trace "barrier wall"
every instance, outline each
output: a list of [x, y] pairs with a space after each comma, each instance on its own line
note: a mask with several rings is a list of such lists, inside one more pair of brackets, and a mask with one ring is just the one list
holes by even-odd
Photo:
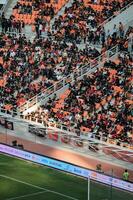
[[7, 144], [6, 140], [7, 142], [8, 135], [12, 134], [14, 136], [31, 141], [35, 143], [44, 144], [52, 145], [56, 146], [63, 146], [61, 147], [68, 149], [75, 150], [78, 152], [87, 153], [90, 155], [97, 156], [99, 155], [104, 157], [106, 154], [106, 160], [111, 160], [109, 159], [117, 158], [119, 162], [123, 160], [131, 164], [132, 163], [133, 165], [133, 145], [131, 144], [122, 143], [121, 146], [116, 145], [115, 141], [110, 139], [109, 138], [106, 142], [103, 136], [100, 140], [92, 137], [92, 133], [82, 132], [81, 131], [80, 135], [77, 135], [76, 131], [72, 130], [71, 131], [67, 129], [66, 130], [61, 127], [55, 126], [51, 124], [47, 127], [42, 124], [40, 124], [36, 122], [31, 122], [24, 120], [7, 116], [2, 116], [0, 113], [0, 130], [5, 136], [5, 143]]
[[20, 158], [37, 163], [43, 165], [57, 169], [63, 171], [76, 175], [83, 177], [88, 179], [89, 178], [95, 181], [109, 185], [111, 185], [120, 189], [127, 190], [125, 191], [133, 192], [133, 183], [130, 183], [119, 179], [114, 177], [108, 176], [104, 174], [99, 173], [95, 171], [90, 170], [74, 165], [48, 157], [44, 156], [18, 149], [2, 144], [0, 144], [0, 152], [3, 153], [7, 154]]

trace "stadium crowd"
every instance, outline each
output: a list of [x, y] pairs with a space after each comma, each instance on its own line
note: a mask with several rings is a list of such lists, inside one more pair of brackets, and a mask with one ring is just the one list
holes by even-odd
[[[52, 122], [59, 124], [63, 124], [67, 126], [76, 129], [78, 134], [83, 131], [91, 133], [93, 137], [99, 138], [104, 137], [105, 141], [109, 137], [114, 138], [119, 142], [132, 143], [131, 127], [132, 123], [131, 98], [131, 68], [133, 64], [132, 58], [128, 53], [128, 39], [133, 33], [133, 28], [129, 27], [128, 31], [125, 34], [123, 24], [120, 22], [118, 26], [114, 25], [113, 33], [105, 33], [104, 27], [99, 27], [99, 24], [131, 1], [93, 1], [89, 2], [75, 0], [71, 7], [65, 9], [65, 14], [56, 19], [53, 28], [55, 31], [48, 31], [48, 38], [40, 38], [41, 33], [37, 35], [33, 42], [26, 39], [25, 35], [15, 35], [5, 34], [6, 31], [14, 30], [20, 33], [25, 25], [23, 21], [15, 19], [12, 15], [8, 21], [3, 14], [2, 19], [2, 27], [3, 33], [0, 34], [0, 106], [8, 110], [15, 109], [34, 96], [41, 92], [45, 92], [47, 88], [53, 85], [64, 77], [77, 70], [82, 66], [94, 61], [96, 57], [102, 54], [107, 50], [117, 45], [120, 51], [125, 53], [120, 53], [119, 57], [115, 62], [107, 61], [102, 68], [97, 70], [93, 73], [84, 77], [83, 80], [75, 81], [74, 84], [70, 84], [69, 89], [59, 100], [56, 96], [48, 101], [46, 105], [41, 107], [36, 111], [28, 114], [25, 118], [45, 124]], [[21, 14], [31, 14], [33, 9], [40, 10], [41, 1], [37, 1], [37, 6], [27, 1], [27, 5], [23, 4], [21, 7], [20, 2], [16, 5], [14, 9], [19, 9]], [[81, 50], [77, 44], [82, 40], [102, 44], [102, 49], [100, 53], [95, 47], [92, 48], [87, 45]], [[40, 26], [42, 18], [38, 16], [45, 15], [39, 11], [36, 22]], [[100, 6], [96, 10], [95, 5]], [[37, 32], [42, 29], [37, 28]]]
[[[49, 37], [48, 39], [36, 39], [31, 43], [24, 35], [19, 37], [15, 35], [11, 36], [10, 35], [0, 34], [0, 72], [1, 80], [0, 84], [1, 96], [0, 102], [1, 106], [7, 106], [16, 108], [16, 107], [40, 92], [44, 92], [47, 88], [51, 86], [59, 80], [73, 72], [79, 68], [77, 67], [87, 64], [96, 58], [100, 53], [97, 49], [86, 46], [83, 50], [79, 49], [76, 43], [68, 44], [63, 40], [59, 41], [56, 37], [54, 41]], [[117, 44], [121, 50], [127, 50], [128, 46], [128, 36], [133, 32], [133, 28], [129, 28], [128, 32], [124, 36], [123, 40], [120, 40], [119, 35], [115, 39], [112, 39], [110, 45], [107, 43], [108, 49]]]
[[[81, 1], [75, 0], [72, 4], [72, 6], [68, 8], [65, 9], [65, 12], [63, 16], [62, 15], [55, 19], [55, 22], [53, 26], [53, 30], [59, 34], [66, 38], [66, 40], [70, 42], [72, 41], [76, 41], [76, 43], [80, 43], [83, 39], [85, 43], [87, 42], [91, 43], [98, 44], [102, 41], [103, 45], [105, 41], [105, 31], [102, 24], [105, 20], [114, 15], [122, 8], [124, 7], [132, 1], [126, 1], [92, 1], [87, 1], [85, 0]], [[122, 35], [123, 28], [122, 24], [120, 24], [119, 29]], [[114, 30], [114, 32], [117, 31], [115, 25]]]
[[24, 22], [19, 20], [15, 20], [14, 16], [10, 16], [10, 18], [8, 19], [5, 17], [4, 12], [1, 17], [1, 22], [2, 32], [4, 33], [8, 32], [21, 33], [23, 30], [25, 26]]
[[[97, 0], [93, 1], [93, 0], [88, 1], [84, 0], [75, 0], [70, 7], [66, 7], [64, 14], [55, 19], [53, 26], [53, 30], [61, 37], [65, 37], [66, 41], [76, 41], [76, 43], [81, 43], [82, 39], [86, 42], [92, 42], [98, 44], [102, 41], [102, 45], [105, 40], [105, 34], [102, 23], [107, 19], [112, 16], [118, 14], [120, 10], [133, 1], [131, 0], [126, 1], [124, 0], [110, 0], [112, 1], [104, 0]], [[46, 26], [54, 16], [66, 2], [65, 0], [53, 1], [48, 0], [45, 2], [41, 0], [34, 1], [36, 0], [29, 1], [19, 0], [13, 9], [13, 13], [9, 19], [2, 18], [2, 28], [3, 32], [15, 32], [19, 33], [24, 32], [24, 28], [26, 24], [32, 25], [32, 30], [36, 32], [38, 37], [40, 37], [42, 32], [46, 30]]]
[[104, 67], [100, 69], [98, 69], [92, 74], [86, 76], [81, 80], [76, 81], [70, 85], [69, 90], [65, 94], [61, 96], [59, 100], [54, 96], [54, 99], [49, 99], [46, 105], [41, 106], [36, 112], [29, 113], [26, 118], [31, 120], [46, 124], [51, 123], [60, 124], [64, 124], [65, 126], [79, 130], [77, 133], [83, 132], [84, 131], [99, 139], [103, 137], [105, 141], [109, 138], [117, 139], [118, 143], [122, 142], [133, 143], [132, 132], [132, 113], [131, 109], [132, 103], [131, 96], [132, 90], [131, 81], [131, 77], [133, 61], [131, 57], [126, 53], [120, 53], [119, 57], [116, 63], [111, 61], [105, 62]]
[[67, 1], [68, 0], [57, 0], [59, 1], [51, 0], [45, 0], [47, 1], [41, 0], [18, 0], [16, 4], [13, 8], [13, 10], [12, 14], [9, 19], [7, 18], [3, 15], [2, 20], [1, 18], [2, 31], [5, 32], [9, 32], [24, 33], [25, 31], [24, 27], [28, 24], [28, 25], [32, 25], [32, 30], [35, 31], [36, 29], [36, 32], [39, 36], [39, 31], [44, 31], [46, 26], [49, 22], [54, 16], [64, 5]]

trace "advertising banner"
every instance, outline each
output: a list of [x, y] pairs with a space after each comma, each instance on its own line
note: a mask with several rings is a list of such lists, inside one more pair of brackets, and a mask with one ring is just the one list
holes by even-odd
[[89, 178], [95, 181], [109, 185], [111, 185], [114, 187], [115, 187], [131, 192], [133, 192], [133, 183], [128, 182], [103, 174], [87, 169], [71, 164], [61, 161], [51, 158], [33, 153], [22, 150], [9, 146], [2, 144], [0, 144], [0, 152], [9, 154], [17, 157], [22, 158], [26, 160], [36, 162], [36, 163], [44, 165], [67, 172], [77, 175], [87, 178]]

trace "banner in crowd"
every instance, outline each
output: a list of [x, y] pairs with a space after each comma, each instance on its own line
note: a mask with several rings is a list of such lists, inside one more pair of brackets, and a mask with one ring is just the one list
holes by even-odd
[[6, 117], [0, 116], [0, 125], [7, 129], [14, 130], [13, 122], [10, 121], [5, 118]]

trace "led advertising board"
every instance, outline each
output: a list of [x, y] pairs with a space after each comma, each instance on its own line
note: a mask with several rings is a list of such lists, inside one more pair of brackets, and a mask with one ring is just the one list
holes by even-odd
[[35, 162], [39, 164], [47, 166], [60, 170], [67, 172], [84, 177], [85, 178], [89, 178], [95, 181], [109, 185], [132, 192], [133, 192], [133, 183], [128, 182], [115, 178], [113, 178], [104, 174], [99, 173], [91, 170], [85, 169], [81, 167], [61, 161], [51, 158], [33, 153], [18, 149], [2, 144], [0, 144], [0, 152], [8, 154], [14, 156], [30, 161]]

